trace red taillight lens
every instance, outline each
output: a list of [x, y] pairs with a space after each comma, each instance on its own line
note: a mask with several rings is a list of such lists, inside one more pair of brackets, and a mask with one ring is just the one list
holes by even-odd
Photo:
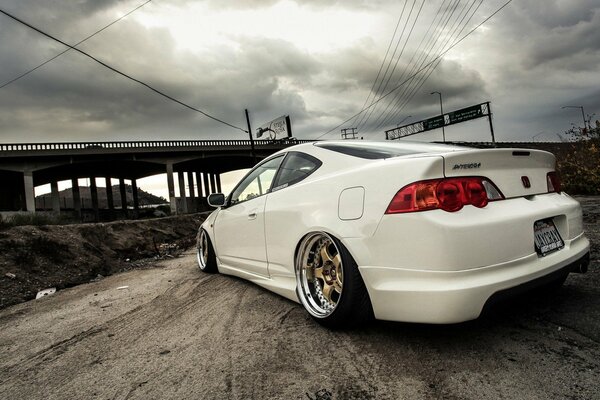
[[481, 208], [485, 207], [489, 203], [488, 194], [483, 184], [482, 180], [473, 179], [465, 185], [465, 189], [469, 202], [476, 207]]
[[439, 208], [439, 203], [436, 196], [437, 181], [424, 181], [409, 185], [400, 190], [394, 197], [388, 207], [386, 213], [399, 213], [421, 211]]
[[472, 205], [479, 208], [485, 207], [490, 200], [498, 200], [504, 198], [492, 182], [485, 178], [479, 177], [463, 177], [422, 181], [413, 183], [402, 188], [394, 197], [386, 210], [386, 214], [402, 213], [441, 209], [450, 212], [460, 211], [464, 205]]
[[437, 186], [436, 194], [439, 200], [440, 208], [446, 211], [453, 212], [460, 210], [463, 206], [465, 202], [464, 199], [464, 194], [461, 190], [461, 186], [459, 181], [453, 180], [449, 180], [447, 181], [441, 181]]
[[550, 193], [554, 192], [559, 193], [561, 192], [561, 182], [558, 174], [554, 171], [547, 173], [547, 184], [548, 192]]

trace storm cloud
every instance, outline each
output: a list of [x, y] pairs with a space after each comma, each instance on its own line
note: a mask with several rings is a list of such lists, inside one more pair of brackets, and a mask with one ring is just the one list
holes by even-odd
[[[353, 1], [289, 1], [271, 0], [190, 2], [192, 1], [154, 1], [80, 46], [82, 50], [180, 100], [245, 130], [244, 108], [250, 110], [253, 127], [283, 114], [291, 115], [296, 137], [314, 139], [359, 112], [372, 89], [404, 2], [359, 0]], [[384, 130], [411, 114], [412, 121], [439, 113], [439, 99], [431, 91], [442, 91], [446, 111], [490, 100], [500, 140], [527, 140], [542, 130], [542, 139], [557, 140], [556, 134], [566, 130], [578, 116], [559, 109], [564, 104], [584, 105], [589, 115], [600, 110], [598, 83], [600, 76], [600, 6], [592, 0], [514, 2], [443, 57], [430, 76], [427, 70], [400, 86], [416, 65], [408, 62], [425, 54], [418, 44], [443, 1], [426, 2], [386, 91], [400, 87], [374, 108], [372, 121], [364, 127], [366, 137], [382, 140]], [[75, 52], [71, 51], [22, 79], [0, 89], [0, 137], [3, 142], [182, 139], [239, 138], [244, 134], [170, 101]], [[1, 8], [69, 43], [75, 43], [137, 6], [144, 1], [12, 1], [3, 2]], [[64, 50], [62, 46], [7, 18], [0, 15], [0, 85]], [[237, 27], [245, 17], [254, 18], [270, 12], [298, 31], [297, 35], [263, 26], [243, 31]], [[214, 40], [199, 35], [194, 42], [193, 27], [207, 27], [215, 17], [231, 16], [231, 27], [220, 25]], [[474, 122], [451, 132], [456, 140], [482, 140], [483, 124]], [[496, 10], [503, 2], [485, 1], [464, 32]], [[356, 26], [336, 45], [331, 38], [343, 28], [346, 17]], [[335, 16], [338, 12], [341, 18], [324, 27], [318, 16]], [[191, 23], [176, 19], [180, 14], [193, 13]], [[187, 23], [191, 26], [188, 38], [177, 31]], [[322, 45], [313, 37], [315, 32], [323, 32]], [[276, 14], [280, 9], [292, 9], [298, 13]], [[339, 138], [339, 129], [324, 137]], [[419, 87], [419, 79], [427, 73], [428, 79]], [[361, 31], [353, 40], [347, 36]]]

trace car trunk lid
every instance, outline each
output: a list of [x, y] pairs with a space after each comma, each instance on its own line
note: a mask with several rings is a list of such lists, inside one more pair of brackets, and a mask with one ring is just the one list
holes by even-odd
[[555, 170], [555, 157], [551, 153], [537, 150], [508, 148], [510, 149], [478, 149], [444, 154], [444, 173], [446, 177], [474, 176], [482, 176], [491, 180], [506, 198], [520, 197], [548, 192], [547, 179], [548, 172]]

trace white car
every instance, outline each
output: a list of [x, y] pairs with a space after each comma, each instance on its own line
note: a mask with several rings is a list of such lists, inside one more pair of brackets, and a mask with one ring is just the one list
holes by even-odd
[[427, 323], [455, 323], [477, 318], [485, 307], [499, 298], [546, 284], [560, 285], [570, 272], [586, 272], [589, 261], [589, 242], [583, 232], [580, 203], [561, 191], [555, 168], [555, 157], [548, 152], [520, 149], [477, 149], [424, 143], [404, 142], [328, 141], [297, 145], [278, 152], [255, 166], [241, 181], [227, 198], [222, 194], [209, 195], [209, 204], [218, 207], [203, 223], [198, 233], [197, 258], [201, 270], [238, 276], [302, 304], [311, 316], [325, 326], [339, 327], [374, 318], [385, 320]]

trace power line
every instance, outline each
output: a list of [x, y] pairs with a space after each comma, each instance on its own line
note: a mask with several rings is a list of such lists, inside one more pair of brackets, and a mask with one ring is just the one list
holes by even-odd
[[[407, 2], [407, 0], [405, 0], [401, 15], [399, 17], [391, 39], [385, 54], [384, 59], [383, 59], [376, 77], [365, 101], [362, 107], [366, 106], [377, 83], [379, 79], [381, 72], [386, 61], [390, 50], [393, 43], [399, 26], [402, 19]], [[354, 126], [356, 123], [356, 119], [353, 124]]]
[[[394, 111], [392, 110], [374, 129], [376, 130], [388, 123], [399, 115], [406, 106], [411, 101], [414, 96], [427, 80], [440, 63], [442, 59], [440, 59], [429, 67], [429, 71], [425, 71], [420, 77], [415, 77], [403, 90], [401, 95], [396, 94], [394, 100], [387, 105], [395, 104], [393, 105], [398, 108]], [[460, 17], [466, 7], [466, 4], [459, 13], [456, 20], [451, 24], [450, 28], [451, 32], [440, 47], [440, 50], [457, 38], [464, 30], [481, 5], [484, 0], [480, 0], [479, 4], [472, 13], [471, 11], [477, 0], [474, 0], [461, 18]], [[470, 15], [466, 22], [463, 22], [470, 12]], [[427, 56], [423, 61], [424, 61], [429, 57]], [[459, 17], [461, 21], [457, 21]]]
[[[406, 29], [407, 24], [415, 4], [416, 4], [416, 0], [413, 0], [413, 3], [401, 33], [397, 40], [396, 45], [392, 54], [387, 64], [386, 68], [382, 77], [378, 84], [377, 89], [373, 92], [372, 89], [369, 95], [373, 93], [373, 101], [381, 92], [381, 86], [389, 70], [390, 66], [393, 61], [397, 51], [399, 45]], [[398, 23], [400, 23], [404, 15], [404, 14], [408, 0], [406, 0], [403, 7]], [[361, 115], [361, 118], [357, 125], [360, 126], [362, 123], [366, 115]], [[377, 83], [377, 78], [374, 83]], [[395, 40], [393, 36], [392, 41]], [[383, 62], [385, 64], [385, 57]], [[379, 73], [377, 77], [379, 77]]]
[[[459, 0], [449, 5], [449, 12], [444, 13], [436, 26], [435, 30], [438, 33], [431, 37], [424, 49], [408, 72], [408, 76], [420, 68], [429, 59], [429, 55], [433, 52], [436, 53], [436, 48], [440, 50], [447, 44], [443, 44], [438, 47], [436, 44], [445, 31], [449, 23], [452, 19], [461, 1]], [[392, 100], [388, 101], [386, 108], [378, 115], [373, 125], [378, 125], [373, 129], [377, 130], [379, 126], [377, 123], [393, 104], [400, 101], [409, 90], [414, 81], [414, 77], [408, 84], [404, 86], [402, 90], [395, 93]], [[401, 81], [405, 74], [403, 74], [396, 82], [397, 83]], [[389, 118], [389, 114], [385, 118], [385, 119]]]
[[474, 32], [497, 14], [513, 1], [509, 0], [500, 7], [462, 37], [441, 53], [411, 76], [382, 96], [369, 106], [360, 111], [336, 126], [317, 137], [316, 139], [319, 139], [328, 134], [336, 130], [357, 116], [370, 108], [374, 105], [381, 101], [404, 85], [407, 82], [415, 77], [419, 73], [427, 68], [446, 54]]
[[[415, 95], [421, 88], [429, 78], [433, 72], [439, 65], [441, 63], [441, 59], [438, 59], [434, 64], [429, 67], [429, 71], [425, 72], [421, 77], [416, 79], [416, 84], [409, 93], [408, 97], [403, 101], [399, 101], [396, 103], [399, 107], [397, 111], [395, 112], [395, 116], [399, 115], [402, 111], [410, 102]], [[449, 38], [445, 41], [444, 46], [448, 44], [452, 37], [458, 37], [464, 30], [468, 25], [475, 14], [481, 5], [484, 0], [479, 0], [480, 2], [473, 12], [471, 14], [467, 20], [462, 26], [460, 30], [456, 33], [460, 25], [472, 7], [472, 5], [467, 12], [463, 17], [460, 22], [455, 28]], [[385, 120], [381, 125], [385, 124]]]
[[[423, 52], [420, 53], [419, 56], [408, 72], [408, 77], [415, 71], [419, 69], [428, 59], [432, 51], [436, 48], [436, 44], [445, 31], [447, 25], [451, 20], [461, 0], [452, 2], [449, 6], [447, 10], [442, 16], [435, 28], [434, 32], [436, 32], [428, 41]], [[375, 121], [378, 121], [384, 113], [386, 113], [391, 106], [398, 98], [402, 98], [407, 90], [412, 85], [414, 78], [403, 87], [401, 91], [396, 92], [391, 100], [387, 100], [387, 105], [383, 111], [377, 117]], [[395, 82], [397, 83], [401, 82], [405, 75], [404, 74]]]
[[[406, 68], [398, 78], [395, 83], [397, 86], [403, 79], [408, 71], [408, 76], [409, 76], [420, 67], [421, 67], [428, 57], [445, 28], [447, 23], [452, 17], [460, 0], [453, 0], [442, 14], [433, 31], [434, 32], [439, 32], [430, 36], [425, 45], [422, 52], [418, 52], [422, 47], [422, 41], [421, 42], [411, 58]], [[394, 99], [403, 95], [407, 88], [406, 84], [401, 92], [396, 92], [394, 95]], [[391, 100], [377, 118], [378, 121], [380, 115], [388, 111], [390, 104], [395, 100]], [[434, 18], [430, 27], [435, 24], [435, 20], [439, 14], [439, 9], [438, 12]], [[417, 53], [419, 56], [413, 65], [412, 61]], [[429, 33], [430, 28], [423, 37], [423, 41]], [[443, 6], [443, 3], [440, 7], [440, 10]], [[411, 82], [407, 84], [410, 86]]]
[[[432, 50], [436, 47], [436, 43], [445, 29], [447, 24], [452, 18], [461, 0], [452, 0], [441, 15], [439, 13], [444, 6], [443, 2], [439, 9], [418, 47], [413, 54], [407, 66], [407, 67], [396, 81], [395, 85], [396, 85], [392, 92], [402, 86], [404, 86], [402, 93], [395, 92], [394, 99], [403, 95], [407, 88], [406, 83], [410, 86], [415, 76], [421, 71], [418, 69], [423, 66]], [[409, 68], [416, 54], [419, 54], [419, 51], [422, 47], [423, 41], [428, 35], [429, 36], [424, 47], [416, 61], [410, 69], [408, 77], [403, 81], [406, 72]], [[430, 28], [435, 24], [435, 28], [433, 30], [434, 34], [429, 35]], [[371, 116], [374, 109], [373, 109], [363, 114]], [[435, 21], [439, 14], [440, 20], [436, 23]], [[382, 101], [381, 97], [376, 101]], [[363, 113], [364, 109], [358, 112]]]
[[[424, 6], [426, 0], [422, 0], [420, 7], [410, 29], [410, 30], [399, 55], [390, 74], [389, 75], [381, 92], [381, 93], [385, 92], [400, 60], [405, 50], [409, 40], [412, 35], [414, 28]], [[376, 109], [377, 105], [372, 109], [371, 109], [369, 114], [363, 123], [364, 127]], [[407, 24], [410, 18], [410, 13], [407, 22]], [[411, 13], [412, 15], [412, 8]]]
[[224, 121], [201, 110], [187, 104], [155, 88], [150, 85], [127, 74], [105, 63], [86, 52], [66, 43], [59, 39], [41, 30], [3, 10], [0, 8], [0, 13], [5, 15], [14, 20], [55, 41], [89, 58], [110, 70], [145, 87], [158, 94], [191, 110], [195, 111], [209, 118], [240, 131], [248, 133], [247, 131], [239, 127]]
[[[419, 63], [426, 52], [427, 54], [427, 58], [433, 48], [433, 44], [430, 47], [430, 43], [434, 43], [438, 40], [442, 30], [438, 30], [438, 29], [448, 13], [450, 9], [453, 9], [452, 4], [456, 4], [451, 2], [442, 14], [441, 13], [447, 0], [443, 0], [438, 9], [427, 30], [421, 39], [419, 44], [413, 53], [406, 67], [402, 72], [399, 78], [396, 80], [395, 85], [401, 82], [409, 68], [412, 64], [412, 67], [408, 73], [409, 75], [419, 67]], [[440, 32], [436, 35], [428, 35], [434, 26], [433, 32]], [[391, 100], [383, 112], [386, 112], [390, 105], [395, 100]], [[403, 94], [400, 93], [395, 93], [394, 98], [395, 99]], [[415, 63], [413, 64], [413, 62], [418, 53], [419, 56]], [[438, 16], [440, 17], [439, 21], [436, 23]], [[367, 134], [374, 133], [374, 132], [367, 132]], [[406, 89], [406, 86], [403, 91], [403, 93]], [[426, 45], [423, 45], [424, 41]], [[454, 0], [459, 1], [461, 0]]]
[[[147, 1], [138, 6], [114, 21], [93, 33], [77, 43], [72, 47], [76, 47], [89, 39], [105, 30], [116, 23], [120, 21], [147, 4], [153, 0], [147, 0]], [[57, 58], [71, 50], [71, 48], [67, 48], [67, 49], [59, 53], [53, 57], [33, 68], [10, 80], [0, 86], [0, 90], [1, 89], [22, 78], [26, 76]]]

